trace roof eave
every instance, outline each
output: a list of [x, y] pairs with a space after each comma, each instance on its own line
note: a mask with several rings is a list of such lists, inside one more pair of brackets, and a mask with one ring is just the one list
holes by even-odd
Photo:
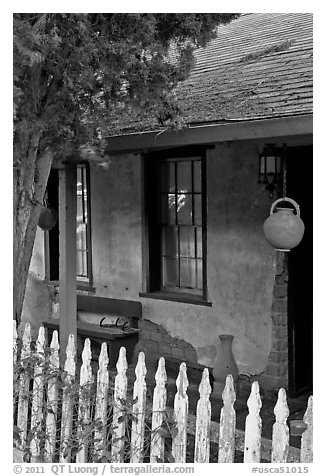
[[308, 135], [313, 133], [313, 114], [304, 114], [302, 115], [290, 116], [275, 118], [248, 120], [244, 121], [240, 120], [216, 124], [191, 126], [178, 131], [174, 130], [144, 132], [125, 134], [113, 136], [107, 138], [107, 151], [109, 154], [134, 152], [142, 150], [183, 146], [197, 144], [211, 144], [219, 142], [280, 137], [296, 135]]

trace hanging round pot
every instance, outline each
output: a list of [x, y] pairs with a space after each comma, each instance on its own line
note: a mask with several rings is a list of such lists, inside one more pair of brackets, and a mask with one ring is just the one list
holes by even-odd
[[40, 216], [39, 217], [38, 226], [44, 231], [48, 231], [50, 230], [56, 225], [58, 217], [56, 210], [52, 208], [45, 206], [41, 206]]
[[[298, 204], [292, 199], [284, 197], [277, 200], [272, 204], [269, 217], [265, 221], [263, 227], [264, 233], [267, 241], [273, 246], [275, 250], [280, 251], [287, 252], [298, 245], [302, 240], [304, 232], [304, 224], [300, 217], [300, 209]], [[290, 202], [296, 209], [290, 208], [277, 207], [275, 206], [281, 202]], [[293, 214], [295, 210], [297, 214]]]

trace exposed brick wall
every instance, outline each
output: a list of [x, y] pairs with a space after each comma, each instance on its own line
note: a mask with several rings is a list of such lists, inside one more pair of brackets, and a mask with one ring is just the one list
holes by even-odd
[[272, 388], [288, 387], [288, 316], [287, 312], [288, 304], [288, 258], [287, 253], [277, 252], [277, 260], [271, 316], [273, 324], [272, 348], [267, 365], [265, 370], [259, 379], [261, 385], [267, 389]]
[[182, 339], [174, 338], [161, 326], [146, 319], [139, 320], [139, 327], [141, 330], [139, 338], [139, 342], [137, 348], [138, 351], [144, 351], [146, 356], [146, 363], [155, 365], [160, 357], [165, 357], [166, 360], [179, 361], [184, 361], [189, 366], [197, 364], [197, 355], [195, 350], [192, 345]]

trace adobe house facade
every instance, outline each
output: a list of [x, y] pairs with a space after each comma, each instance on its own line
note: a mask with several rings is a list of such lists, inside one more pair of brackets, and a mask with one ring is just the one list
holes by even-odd
[[[145, 350], [146, 362], [155, 364], [161, 355], [170, 363], [185, 361], [190, 368], [214, 367], [218, 349], [218, 335], [233, 334], [233, 352], [243, 382], [258, 379], [263, 388], [275, 390], [284, 385], [294, 396], [312, 388], [312, 40], [312, 19], [310, 14], [247, 14], [219, 29], [218, 37], [206, 49], [197, 51], [196, 68], [177, 92], [188, 126], [180, 131], [151, 130], [147, 118], [121, 114], [107, 142], [107, 167], [93, 161], [76, 171], [76, 166], [55, 165], [51, 175], [52, 193], [63, 215], [59, 220], [60, 238], [38, 229], [24, 304], [23, 319], [32, 322], [36, 328], [45, 319], [58, 319], [62, 327], [63, 313], [78, 315], [70, 292], [76, 285], [66, 279], [71, 269], [71, 251], [76, 249], [75, 221], [76, 207], [80, 230], [87, 223], [87, 234], [77, 232], [79, 254], [77, 254], [77, 293], [98, 297], [141, 302], [142, 318], [137, 322], [140, 329], [137, 350]], [[258, 179], [260, 153], [270, 142], [278, 147], [286, 146], [287, 176], [287, 195], [299, 202], [306, 229], [302, 243], [289, 253], [276, 252], [265, 240], [262, 227], [274, 199]], [[76, 194], [61, 193], [68, 190], [69, 180], [76, 180], [76, 173], [84, 175], [85, 195], [77, 187], [77, 204], [69, 205]], [[78, 317], [96, 324], [100, 316], [85, 313]], [[63, 236], [70, 247], [62, 243]]]

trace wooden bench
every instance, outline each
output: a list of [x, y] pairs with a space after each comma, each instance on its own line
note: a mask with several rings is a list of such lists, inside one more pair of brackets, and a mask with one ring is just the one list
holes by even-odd
[[[77, 354], [81, 353], [85, 339], [90, 338], [91, 342], [93, 359], [97, 360], [102, 342], [107, 342], [109, 361], [109, 367], [115, 367], [119, 355], [119, 351], [122, 346], [126, 348], [127, 362], [132, 363], [134, 351], [139, 337], [138, 321], [142, 316], [142, 307], [140, 302], [136, 301], [115, 299], [84, 295], [77, 295], [77, 313], [82, 312], [92, 314], [99, 320], [97, 324], [85, 322], [77, 318]], [[52, 334], [53, 330], [59, 330], [59, 322], [55, 320], [42, 321], [44, 326]], [[115, 324], [106, 324], [105, 316], [115, 320]], [[118, 317], [124, 324], [119, 325]]]

